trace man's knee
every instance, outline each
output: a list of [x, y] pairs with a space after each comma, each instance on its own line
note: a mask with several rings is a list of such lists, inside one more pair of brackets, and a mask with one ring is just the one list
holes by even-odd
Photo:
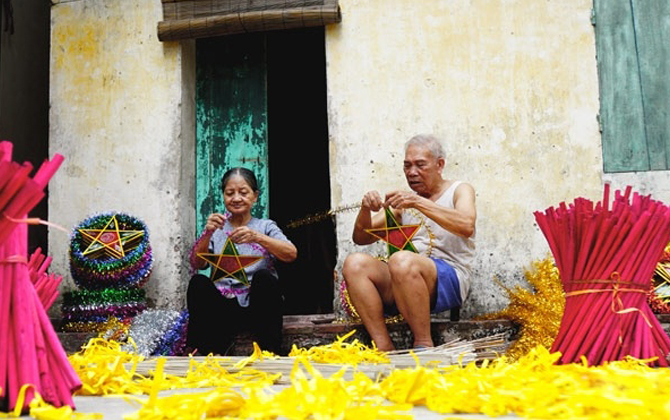
[[408, 275], [419, 271], [420, 267], [417, 260], [418, 254], [408, 251], [398, 251], [389, 258], [388, 265], [393, 280], [402, 279]]
[[369, 270], [370, 266], [370, 256], [362, 253], [354, 253], [347, 256], [343, 264], [342, 270], [345, 281], [349, 281], [358, 274], [365, 273]]

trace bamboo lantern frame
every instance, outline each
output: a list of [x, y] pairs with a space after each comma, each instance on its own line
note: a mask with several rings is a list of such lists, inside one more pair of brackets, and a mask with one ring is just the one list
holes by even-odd
[[220, 36], [244, 33], [322, 26], [341, 22], [341, 14], [338, 0], [162, 0], [164, 20], [158, 23], [158, 39], [163, 42]]

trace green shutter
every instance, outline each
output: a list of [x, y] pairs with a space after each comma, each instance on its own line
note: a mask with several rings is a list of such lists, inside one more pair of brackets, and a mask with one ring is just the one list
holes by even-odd
[[670, 168], [670, 104], [670, 91], [669, 87], [670, 71], [670, 2], [666, 0], [632, 0], [633, 12], [636, 34], [637, 55], [641, 81], [644, 115], [644, 121], [650, 166], [652, 170], [666, 169]]
[[225, 211], [220, 182], [225, 171], [233, 167], [241, 166], [251, 169], [256, 175], [261, 189], [259, 199], [251, 213], [257, 217], [267, 217], [269, 192], [267, 156], [268, 152], [265, 38], [265, 34], [246, 34], [219, 38], [210, 38], [197, 41], [196, 64], [197, 68], [196, 93], [196, 179], [197, 229], [203, 229], [208, 214]]
[[640, 171], [649, 169], [643, 118], [642, 96], [640, 86], [640, 78], [637, 62], [632, 11], [629, 1], [595, 0], [596, 38], [601, 103], [600, 112], [600, 121], [602, 129], [604, 172]]
[[596, 41], [601, 103], [600, 118], [602, 133], [604, 172], [663, 170], [670, 168], [670, 122], [668, 115], [670, 108], [669, 92], [670, 82], [670, 48], [668, 44], [670, 33], [670, 8], [668, 0], [594, 0]]

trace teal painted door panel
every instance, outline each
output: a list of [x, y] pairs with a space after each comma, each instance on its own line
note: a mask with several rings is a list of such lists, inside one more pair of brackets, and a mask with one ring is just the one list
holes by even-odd
[[258, 179], [260, 192], [259, 199], [251, 213], [257, 217], [268, 217], [268, 203], [269, 194], [268, 165], [266, 71], [265, 38], [264, 34], [246, 34], [244, 35], [197, 40], [196, 64], [197, 68], [196, 91], [196, 177], [197, 229], [203, 229], [208, 214], [225, 211], [221, 187], [221, 178], [228, 169], [240, 166], [251, 169]]
[[630, 1], [609, 1], [595, 0], [595, 24], [601, 104], [600, 111], [600, 119], [602, 130], [603, 159], [605, 172], [640, 171], [649, 169], [649, 164], [645, 133], [639, 71], [637, 63], [634, 28]]
[[636, 36], [636, 42], [642, 92], [644, 115], [644, 121], [648, 151], [650, 170], [662, 170], [670, 168], [670, 99], [670, 84], [668, 80], [670, 76], [670, 2], [666, 0], [632, 0], [632, 6]]

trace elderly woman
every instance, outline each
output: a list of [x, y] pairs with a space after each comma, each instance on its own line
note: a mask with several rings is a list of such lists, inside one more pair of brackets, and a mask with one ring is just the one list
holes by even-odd
[[[259, 193], [256, 177], [249, 169], [239, 167], [228, 170], [222, 178], [222, 186], [224, 202], [227, 212], [223, 214], [213, 213], [208, 217], [203, 234], [195, 243], [190, 260], [193, 270], [206, 269], [208, 261], [197, 256], [204, 253], [222, 254], [228, 239], [236, 246], [238, 255], [249, 255], [262, 257], [255, 262], [245, 267], [244, 271], [249, 285], [234, 276], [208, 277], [196, 273], [190, 280], [187, 293], [187, 302], [189, 314], [187, 345], [202, 354], [227, 354], [237, 333], [243, 330], [250, 330], [261, 349], [279, 354], [281, 350], [283, 319], [283, 298], [273, 261], [293, 262], [297, 257], [297, 249], [273, 220], [256, 218], [251, 215], [251, 210], [257, 200]], [[211, 272], [219, 274], [223, 272], [213, 267]]]

